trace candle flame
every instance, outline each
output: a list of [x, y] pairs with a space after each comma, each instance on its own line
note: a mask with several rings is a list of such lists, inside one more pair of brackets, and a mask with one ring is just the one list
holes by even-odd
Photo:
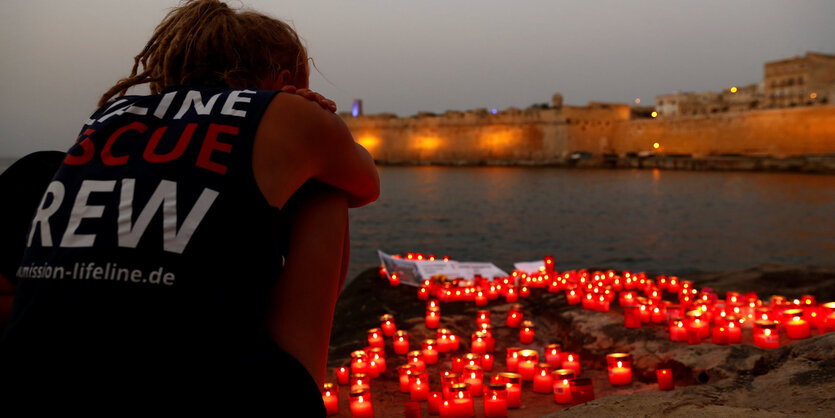
[[734, 328], [735, 326], [736, 325], [732, 322], [728, 324], [729, 328]]
[[465, 398], [464, 397], [464, 393], [462, 392], [458, 392], [458, 395], [459, 399]]
[[568, 361], [570, 362], [574, 361], [573, 358], [573, 356], [571, 355], [568, 356]]
[[364, 402], [364, 400], [361, 394], [359, 397], [358, 395], [358, 402], [360, 403]]
[[622, 368], [622, 362], [620, 361], [617, 362], [617, 367], [620, 368]]
[[764, 331], [764, 335], [767, 336], [769, 336], [771, 334], [771, 330], [769, 329], [765, 329]]
[[800, 317], [798, 316], [794, 316], [793, 319], [793, 321], [800, 321]]

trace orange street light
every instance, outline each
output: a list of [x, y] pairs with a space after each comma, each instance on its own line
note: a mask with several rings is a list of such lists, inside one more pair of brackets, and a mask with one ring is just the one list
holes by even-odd
[[732, 86], [730, 89], [730, 93], [737, 93], [738, 89], [736, 86]]

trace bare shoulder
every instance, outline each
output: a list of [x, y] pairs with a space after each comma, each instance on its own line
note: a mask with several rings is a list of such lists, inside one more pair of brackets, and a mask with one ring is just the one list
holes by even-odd
[[266, 198], [273, 206], [282, 207], [297, 189], [308, 180], [313, 179], [345, 191], [352, 207], [364, 205], [376, 199], [379, 192], [379, 181], [373, 161], [366, 150], [354, 142], [350, 132], [340, 117], [322, 108], [316, 103], [293, 94], [277, 94], [263, 116], [256, 134], [253, 156], [253, 168], [259, 187]]

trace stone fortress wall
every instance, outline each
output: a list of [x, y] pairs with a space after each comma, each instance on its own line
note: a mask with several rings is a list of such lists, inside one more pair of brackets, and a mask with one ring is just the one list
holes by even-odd
[[[729, 88], [721, 92], [675, 93], [656, 97], [656, 107], [644, 107], [613, 103], [590, 103], [586, 106], [563, 106], [561, 94], [555, 94], [550, 107], [538, 106], [523, 110], [513, 108], [492, 112], [482, 109], [467, 112], [449, 111], [441, 115], [422, 113], [412, 117], [401, 118], [391, 114], [342, 116], [357, 141], [367, 148], [379, 164], [516, 165], [644, 166], [646, 161], [662, 161], [648, 165], [696, 169], [727, 168], [733, 169], [762, 168], [762, 164], [751, 165], [747, 160], [735, 165], [678, 164], [685, 159], [697, 160], [768, 158], [774, 160], [811, 156], [825, 163], [822, 170], [813, 167], [811, 171], [835, 171], [835, 56], [809, 52], [804, 56], [765, 63], [763, 82], [756, 85]], [[785, 169], [805, 169], [793, 163]], [[674, 165], [663, 161], [671, 158], [677, 159]]]
[[572, 159], [609, 155], [620, 157], [658, 155], [701, 157], [728, 155], [787, 157], [801, 155], [835, 154], [835, 105], [756, 110], [743, 112], [680, 117], [668, 119], [633, 118], [628, 105], [593, 103], [586, 107], [565, 106], [561, 108], [517, 110], [509, 109], [493, 115], [485, 110], [466, 112], [451, 111], [438, 116], [426, 115], [404, 118], [387, 115], [345, 117], [345, 121], [357, 141], [368, 149], [377, 162], [384, 164], [421, 164], [466, 165], [490, 164], [527, 165], [561, 164]]

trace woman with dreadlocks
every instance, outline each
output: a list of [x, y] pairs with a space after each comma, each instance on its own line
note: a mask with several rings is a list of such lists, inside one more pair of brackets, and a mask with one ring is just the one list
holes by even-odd
[[[234, 405], [242, 407], [302, 405], [308, 416], [325, 412], [319, 391], [324, 375], [334, 305], [346, 273], [348, 258], [347, 208], [365, 205], [378, 197], [379, 181], [371, 156], [354, 141], [341, 119], [325, 108], [333, 104], [308, 90], [307, 54], [294, 30], [284, 23], [256, 12], [234, 10], [215, 0], [196, 0], [170, 11], [136, 59], [131, 74], [106, 92], [48, 185], [27, 229], [23, 259], [12, 278], [17, 286], [15, 305], [1, 346], [5, 367], [1, 371], [3, 405], [55, 398], [62, 401], [39, 402], [34, 408], [93, 408], [112, 403]], [[150, 96], [126, 96], [128, 88], [148, 83]], [[279, 92], [300, 90], [303, 96]]]

